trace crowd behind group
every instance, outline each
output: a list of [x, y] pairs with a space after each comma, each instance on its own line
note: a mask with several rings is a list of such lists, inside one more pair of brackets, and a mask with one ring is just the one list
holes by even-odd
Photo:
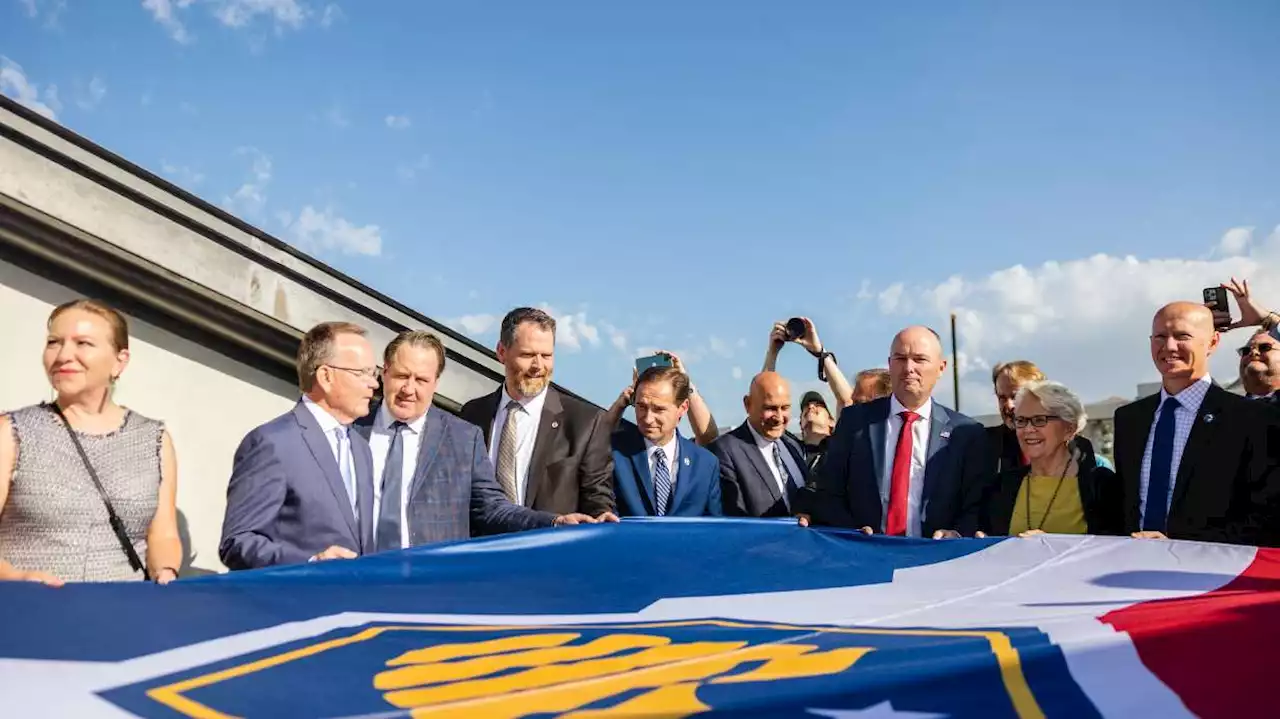
[[[991, 379], [1004, 424], [990, 429], [931, 398], [947, 365], [938, 334], [925, 326], [906, 327], [891, 339], [887, 368], [864, 370], [850, 384], [806, 317], [774, 325], [763, 365], [743, 399], [746, 421], [723, 436], [678, 355], [638, 373], [605, 412], [552, 386], [556, 321], [538, 309], [516, 308], [503, 319], [496, 351], [506, 379], [494, 392], [467, 402], [456, 417], [432, 403], [447, 357], [440, 338], [423, 330], [403, 331], [378, 354], [361, 326], [326, 322], [305, 333], [296, 356], [300, 399], [290, 411], [248, 432], [234, 455], [218, 555], [230, 570], [348, 558], [470, 537], [644, 516], [794, 517], [797, 523], [930, 539], [1047, 533], [1118, 535], [1280, 546], [1280, 316], [1256, 305], [1245, 282], [1223, 284], [1237, 300], [1238, 321], [1199, 303], [1175, 302], [1155, 311], [1150, 332], [1151, 358], [1163, 381], [1160, 392], [1116, 409], [1113, 462], [1098, 453], [1081, 433], [1087, 419], [1080, 397], [1023, 358], [995, 366]], [[112, 389], [130, 362], [125, 318], [104, 303], [80, 299], [57, 307], [50, 316], [42, 361], [56, 398], [0, 415], [0, 579], [44, 582], [177, 579], [183, 554], [176, 512], [177, 454], [164, 424], [115, 403]], [[793, 406], [790, 383], [775, 371], [776, 356], [790, 342], [807, 349], [837, 399], [834, 413], [819, 393], [806, 392], [798, 404], [800, 436], [788, 432]], [[1257, 328], [1238, 352], [1246, 397], [1227, 392], [1210, 377], [1209, 362], [1226, 329]], [[634, 424], [621, 420], [628, 406], [634, 408]], [[677, 429], [687, 415], [692, 437]]]

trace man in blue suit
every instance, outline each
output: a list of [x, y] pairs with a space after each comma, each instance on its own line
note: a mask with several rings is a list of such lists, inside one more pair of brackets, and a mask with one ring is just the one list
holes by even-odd
[[612, 437], [615, 495], [620, 516], [718, 516], [722, 514], [718, 462], [714, 455], [678, 433], [677, 426], [688, 410], [691, 390], [688, 376], [675, 367], [651, 367], [639, 375], [634, 391], [636, 426], [619, 429]]
[[370, 448], [362, 436], [349, 430], [352, 421], [366, 414], [377, 382], [376, 357], [362, 327], [348, 323], [330, 322], [314, 326], [303, 338], [296, 358], [302, 398], [291, 411], [251, 431], [236, 449], [219, 550], [221, 561], [232, 570], [352, 557], [373, 549], [373, 472]]
[[446, 353], [440, 338], [426, 331], [408, 330], [396, 336], [384, 351], [383, 398], [376, 411], [355, 423], [355, 430], [368, 440], [373, 454], [375, 542], [377, 552], [478, 536], [597, 521], [583, 514], [560, 515], [528, 508], [509, 501], [498, 483], [479, 427], [432, 406], [438, 380], [445, 367]]
[[813, 490], [803, 495], [801, 524], [823, 524], [910, 537], [955, 537], [975, 532], [983, 485], [995, 478], [981, 424], [932, 400], [932, 390], [947, 366], [938, 335], [927, 327], [908, 327], [893, 338], [889, 360], [892, 395], [868, 403], [850, 406], [841, 415]]

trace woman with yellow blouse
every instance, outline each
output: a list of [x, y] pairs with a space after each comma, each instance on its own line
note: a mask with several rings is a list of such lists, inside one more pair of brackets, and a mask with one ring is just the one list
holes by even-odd
[[1033, 536], [1039, 534], [1122, 534], [1123, 523], [1122, 500], [1114, 471], [1099, 464], [1089, 444], [1072, 442], [1087, 420], [1083, 405], [1077, 396], [1062, 384], [1048, 381], [1026, 383], [1017, 393], [1013, 421], [1019, 445], [1029, 464], [1000, 473], [984, 499], [981, 519], [982, 531], [988, 535]]

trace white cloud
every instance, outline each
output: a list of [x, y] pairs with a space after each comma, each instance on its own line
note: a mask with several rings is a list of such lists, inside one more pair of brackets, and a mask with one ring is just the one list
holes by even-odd
[[735, 355], [734, 349], [730, 343], [714, 335], [709, 337], [709, 349], [711, 353], [720, 357], [728, 359], [732, 359]]
[[731, 368], [731, 377], [735, 380], [741, 380], [743, 377], [743, 371], [741, 367], [735, 366]]
[[411, 127], [411, 118], [407, 115], [393, 115], [386, 115], [385, 121], [386, 127], [396, 130], [402, 130]]
[[340, 7], [333, 3], [329, 3], [324, 9], [321, 15], [320, 24], [323, 28], [328, 28], [345, 17]]
[[35, 112], [51, 120], [56, 120], [61, 107], [56, 86], [50, 84], [42, 91], [39, 85], [29, 80], [20, 65], [6, 57], [0, 55], [0, 92], [6, 95]]
[[225, 26], [235, 28], [245, 27], [260, 17], [271, 19], [278, 33], [286, 28], [299, 29], [311, 13], [306, 6], [297, 0], [210, 0], [215, 18]]
[[578, 352], [583, 349], [584, 343], [591, 346], [597, 346], [601, 343], [599, 328], [588, 321], [585, 311], [580, 311], [576, 313], [559, 313], [552, 307], [544, 303], [541, 308], [553, 317], [556, 321], [556, 336], [557, 346], [563, 347], [571, 352]]
[[[1148, 340], [1151, 317], [1159, 306], [1174, 300], [1200, 301], [1202, 290], [1233, 277], [1248, 278], [1256, 296], [1266, 307], [1280, 306], [1280, 231], [1279, 227], [1262, 243], [1218, 242], [1249, 252], [1210, 259], [1143, 259], [1103, 255], [1045, 263], [1037, 267], [1013, 266], [978, 278], [952, 277], [935, 286], [907, 288], [899, 282], [878, 294], [881, 312], [896, 315], [917, 299], [922, 312], [912, 320], [937, 324], [946, 344], [946, 311], [957, 312], [962, 409], [971, 415], [994, 411], [988, 372], [996, 362], [1027, 358], [1040, 364], [1050, 376], [1069, 385], [1090, 403], [1111, 396], [1134, 397], [1137, 384], [1158, 379], [1150, 359]], [[1241, 336], [1226, 338], [1210, 366], [1223, 384], [1236, 378], [1236, 362], [1231, 350], [1243, 340]], [[939, 385], [940, 398], [952, 397], [950, 372]]]
[[471, 336], [484, 335], [497, 327], [500, 322], [501, 318], [490, 314], [476, 314], [474, 315], [466, 315], [451, 321], [450, 324], [459, 327]]
[[251, 163], [248, 179], [230, 196], [224, 197], [222, 204], [231, 211], [251, 216], [258, 215], [264, 208], [266, 204], [265, 190], [272, 177], [272, 163], [271, 158], [256, 148], [244, 147], [236, 149], [236, 155], [250, 157]]
[[100, 76], [95, 75], [85, 87], [76, 87], [76, 103], [81, 109], [88, 110], [92, 110], [96, 108], [106, 96], [107, 92], [107, 88], [105, 83]]
[[162, 174], [179, 184], [194, 187], [200, 185], [205, 178], [204, 174], [185, 166], [176, 165], [162, 160], [161, 165]]
[[188, 44], [194, 39], [188, 32], [184, 24], [178, 16], [178, 11], [191, 5], [194, 0], [142, 0], [142, 7], [151, 13], [154, 20], [168, 32], [172, 39], [181, 44]]
[[1218, 251], [1225, 256], [1235, 256], [1244, 253], [1253, 239], [1254, 227], [1237, 227], [1229, 230], [1223, 235], [1218, 244]]
[[299, 247], [307, 250], [325, 252], [336, 251], [341, 253], [375, 256], [381, 254], [382, 242], [379, 226], [373, 224], [358, 226], [339, 216], [330, 207], [320, 211], [307, 204], [295, 220], [285, 213], [279, 217]]
[[411, 181], [415, 179], [420, 172], [430, 169], [431, 165], [431, 156], [425, 153], [412, 163], [403, 163], [397, 166], [397, 174], [399, 178], [405, 181]]
[[29, 17], [33, 19], [40, 17], [43, 11], [46, 26], [56, 27], [60, 16], [67, 6], [67, 0], [19, 0], [19, 4], [23, 7]]

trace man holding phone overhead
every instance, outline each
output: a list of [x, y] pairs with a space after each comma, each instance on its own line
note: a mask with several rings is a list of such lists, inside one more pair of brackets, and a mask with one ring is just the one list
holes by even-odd
[[[612, 430], [617, 428], [626, 409], [632, 405], [638, 377], [645, 371], [653, 367], [670, 367], [689, 378], [689, 374], [677, 353], [665, 350], [659, 350], [654, 354], [639, 358], [635, 362], [631, 384], [624, 388], [606, 414], [606, 425]], [[700, 446], [706, 446], [718, 437], [718, 429], [708, 406], [690, 379], [688, 385], [689, 392], [687, 414], [694, 441]]]

